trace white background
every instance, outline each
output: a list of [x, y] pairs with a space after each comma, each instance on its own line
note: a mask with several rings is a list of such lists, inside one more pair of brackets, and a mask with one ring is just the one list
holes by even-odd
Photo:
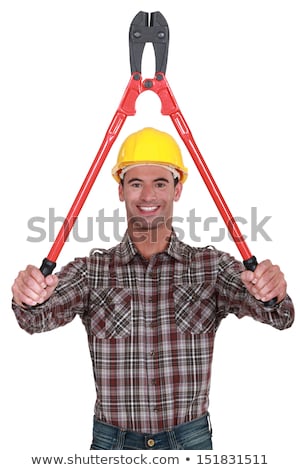
[[[88, 454], [91, 437], [95, 391], [85, 332], [79, 320], [54, 332], [31, 336], [19, 329], [11, 309], [11, 285], [19, 270], [30, 264], [39, 265], [52, 246], [49, 237], [39, 244], [27, 241], [28, 236], [35, 236], [26, 225], [31, 217], [44, 217], [46, 232], [49, 208], [55, 208], [56, 215], [65, 216], [97, 152], [130, 78], [128, 35], [130, 22], [138, 11], [162, 11], [171, 29], [167, 79], [199, 147], [233, 214], [249, 221], [241, 227], [250, 248], [259, 260], [269, 258], [284, 271], [296, 309], [299, 304], [298, 270], [299, 254], [298, 200], [299, 196], [299, 51], [300, 39], [298, 2], [290, 0], [205, 0], [177, 2], [165, 1], [112, 0], [108, 2], [92, 0], [1, 0], [0, 5], [0, 143], [2, 280], [1, 285], [1, 397], [0, 402], [1, 468], [30, 468], [30, 456]], [[281, 332], [247, 319], [228, 318], [221, 326], [217, 336], [213, 369], [210, 410], [214, 431], [214, 449], [219, 453], [267, 454], [270, 469], [285, 468], [296, 469], [299, 440], [299, 326], [297, 320], [291, 329]], [[109, 155], [80, 215], [82, 238], [85, 234], [87, 217], [94, 218], [103, 207], [107, 216], [119, 207], [117, 187], [110, 174], [120, 142], [130, 132], [149, 125], [177, 134], [169, 118], [161, 115], [159, 99], [150, 91], [138, 99], [136, 116], [128, 118], [115, 145]], [[203, 225], [196, 226], [202, 245], [207, 245], [224, 225], [187, 151], [183, 149], [184, 159], [191, 172], [181, 200], [175, 207], [175, 215], [185, 218], [193, 207], [201, 218], [218, 217], [212, 233], [203, 230]], [[80, 243], [71, 236], [58, 258], [58, 268], [76, 256], [86, 255], [92, 247], [114, 245], [113, 238], [107, 245], [97, 239], [97, 230], [93, 241]], [[271, 215], [265, 229], [273, 240], [268, 242], [261, 236], [251, 240], [251, 207], [257, 207], [258, 220]], [[152, 51], [146, 48], [142, 75], [153, 78]], [[227, 235], [216, 247], [241, 257]], [[185, 225], [185, 241], [189, 242], [189, 227]]]

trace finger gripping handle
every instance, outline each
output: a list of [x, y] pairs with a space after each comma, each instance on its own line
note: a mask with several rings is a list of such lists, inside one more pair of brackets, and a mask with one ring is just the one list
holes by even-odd
[[46, 276], [52, 273], [56, 265], [56, 263], [51, 261], [46, 258], [45, 257], [40, 268], [40, 270], [44, 276]]
[[[255, 256], [253, 256], [247, 260], [244, 260], [243, 263], [246, 269], [251, 271], [254, 272], [256, 267], [257, 267], [257, 260]], [[264, 307], [272, 307], [276, 305], [277, 303], [277, 297], [274, 297], [274, 298], [266, 302], [264, 302], [262, 303], [266, 306]]]

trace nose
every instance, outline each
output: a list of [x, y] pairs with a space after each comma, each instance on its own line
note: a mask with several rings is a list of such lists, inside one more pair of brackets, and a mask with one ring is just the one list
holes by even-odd
[[152, 184], [146, 185], [148, 184], [144, 184], [140, 196], [142, 201], [152, 201], [156, 200], [156, 194], [155, 189]]

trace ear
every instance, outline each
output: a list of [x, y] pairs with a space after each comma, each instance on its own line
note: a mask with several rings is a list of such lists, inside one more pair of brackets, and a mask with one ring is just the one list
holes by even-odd
[[122, 184], [120, 183], [118, 187], [119, 200], [122, 202], [124, 202], [125, 198], [124, 197], [124, 188]]
[[183, 187], [182, 183], [180, 182], [179, 181], [175, 187], [174, 194], [174, 199], [172, 199], [176, 202], [180, 199]]

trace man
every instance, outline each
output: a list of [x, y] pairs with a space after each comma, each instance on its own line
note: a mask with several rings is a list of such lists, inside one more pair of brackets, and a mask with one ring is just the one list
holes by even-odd
[[[113, 175], [119, 184], [119, 198], [126, 206], [128, 228], [121, 244], [107, 250], [94, 249], [89, 257], [76, 259], [55, 275], [44, 277], [36, 267], [29, 266], [19, 274], [13, 285], [13, 308], [20, 326], [30, 333], [46, 331], [67, 324], [78, 314], [86, 328], [93, 365], [97, 395], [95, 410], [92, 449], [212, 449], [211, 430], [208, 409], [211, 368], [215, 335], [221, 320], [231, 313], [240, 318], [246, 315], [279, 329], [291, 327], [294, 317], [293, 304], [286, 292], [286, 282], [280, 269], [267, 260], [260, 263], [254, 272], [244, 270], [243, 264], [226, 253], [210, 248], [193, 248], [178, 240], [172, 226], [173, 203], [179, 200], [187, 174], [178, 145], [170, 135], [151, 128], [146, 128], [128, 137], [121, 147]], [[267, 308], [263, 303], [275, 297], [279, 300], [274, 308]]]

